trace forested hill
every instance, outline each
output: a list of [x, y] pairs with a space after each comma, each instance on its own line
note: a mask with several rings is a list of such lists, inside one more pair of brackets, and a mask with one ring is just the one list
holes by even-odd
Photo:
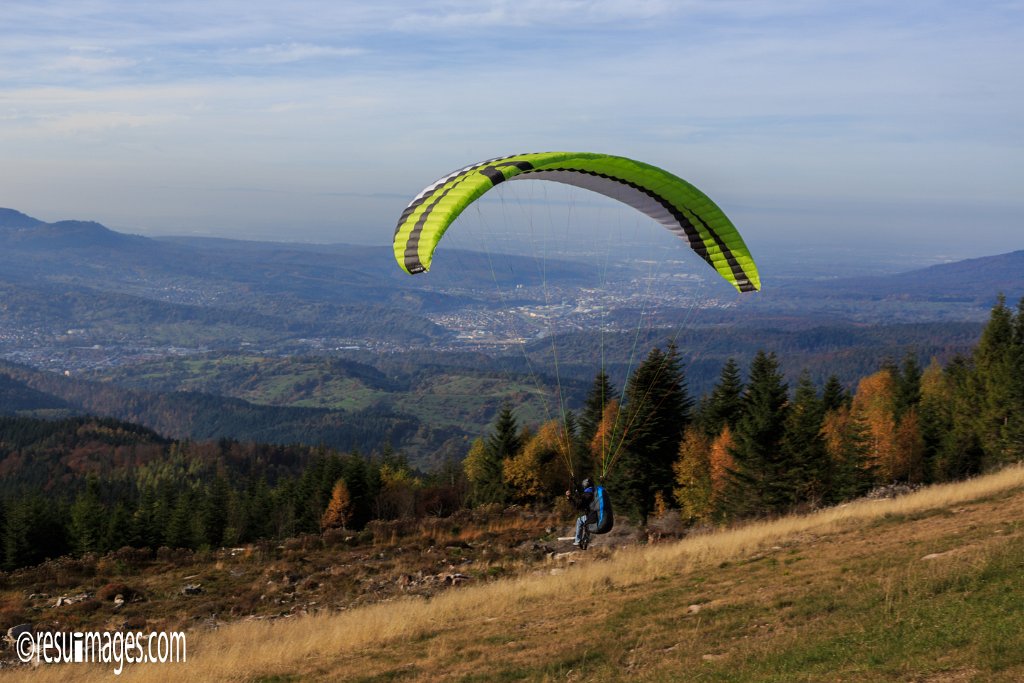
[[825, 280], [814, 283], [792, 281], [780, 284], [779, 289], [788, 294], [796, 294], [835, 299], [887, 299], [903, 301], [915, 300], [937, 302], [976, 304], [988, 308], [993, 302], [994, 293], [1002, 292], [1009, 300], [1014, 301], [1024, 295], [1024, 250], [1007, 253], [946, 263], [892, 275]]
[[127, 389], [115, 385], [66, 377], [0, 361], [0, 398], [6, 405], [0, 414], [30, 413], [44, 409], [62, 408], [67, 412], [112, 417], [141, 424], [171, 438], [205, 439], [232, 438], [281, 444], [298, 443], [328, 446], [345, 450], [377, 451], [388, 443], [400, 444], [410, 442], [417, 433], [432, 447], [440, 449], [448, 434], [432, 436], [429, 428], [422, 429], [418, 419], [383, 406], [354, 411], [260, 405], [239, 399], [197, 392], [155, 392]]
[[43, 410], [62, 409], [71, 408], [67, 402], [55, 396], [34, 389], [6, 374], [0, 373], [0, 415], [11, 415], [24, 412], [34, 412]]
[[322, 450], [311, 447], [245, 443], [225, 439], [200, 442], [170, 440], [136, 424], [117, 420], [84, 416], [50, 420], [0, 416], [0, 496], [19, 496], [36, 492], [52, 492], [65, 499], [72, 498], [83, 488], [90, 477], [111, 485], [112, 491], [121, 492], [125, 487], [162, 481], [167, 485], [180, 486], [220, 472], [224, 476], [250, 477], [259, 476], [272, 484], [282, 477], [295, 475]]

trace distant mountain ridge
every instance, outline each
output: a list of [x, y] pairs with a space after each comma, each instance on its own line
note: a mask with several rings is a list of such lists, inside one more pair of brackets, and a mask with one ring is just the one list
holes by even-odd
[[994, 291], [1001, 291], [1011, 298], [1024, 295], [1024, 249], [1012, 252], [991, 256], [969, 259], [931, 266], [923, 269], [887, 276], [883, 281], [894, 284], [899, 283], [901, 289], [909, 293], [919, 293], [929, 290], [933, 292], [942, 288], [944, 283], [956, 283], [958, 291], [949, 291], [946, 296], [953, 299], [967, 295], [974, 297], [981, 296], [990, 297]]
[[152, 241], [144, 237], [116, 232], [95, 221], [69, 220], [47, 223], [10, 208], [0, 208], [0, 243], [10, 248], [33, 249], [54, 249], [100, 247], [111, 248], [135, 246]]
[[[831, 301], [928, 302], [971, 305], [987, 311], [998, 293], [1004, 293], [1009, 301], [1015, 301], [1024, 296], [1024, 250], [945, 263], [888, 275], [837, 278], [832, 280], [794, 280], [775, 285], [784, 298], [796, 298], [806, 300], [810, 303]], [[770, 282], [765, 289], [770, 291], [773, 286]]]
[[35, 228], [40, 225], [44, 225], [44, 222], [13, 209], [5, 208], [0, 207], [0, 231], [10, 231]]

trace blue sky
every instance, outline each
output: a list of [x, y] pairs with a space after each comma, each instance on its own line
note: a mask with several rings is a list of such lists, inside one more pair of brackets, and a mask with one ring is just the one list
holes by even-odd
[[4, 0], [0, 13], [0, 204], [48, 220], [83, 217], [138, 234], [205, 234], [240, 238], [386, 244], [405, 201], [433, 179], [468, 163], [500, 154], [554, 149], [600, 151], [643, 159], [693, 181], [727, 210], [752, 245], [778, 239], [832, 247], [857, 244], [934, 245], [934, 251], [969, 256], [1024, 248], [1024, 2], [637, 0], [553, 0], [400, 2], [230, 1]]

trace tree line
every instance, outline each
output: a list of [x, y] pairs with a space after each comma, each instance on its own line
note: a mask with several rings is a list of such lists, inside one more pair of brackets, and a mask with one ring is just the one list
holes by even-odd
[[387, 447], [377, 454], [343, 453], [323, 448], [242, 443], [227, 439], [211, 442], [168, 441], [139, 426], [108, 419], [75, 418], [54, 422], [24, 418], [1, 418], [0, 427], [0, 467], [9, 468], [0, 491], [0, 567], [11, 570], [67, 554], [103, 553], [127, 546], [141, 548], [211, 548], [317, 533], [336, 528], [356, 533], [372, 521], [418, 516], [445, 516], [458, 509], [464, 496], [462, 475], [457, 463], [445, 464], [429, 475], [413, 470], [403, 454]]
[[471, 503], [551, 502], [575, 479], [593, 475], [608, 489], [617, 507], [638, 522], [676, 507], [688, 523], [722, 522], [741, 517], [777, 514], [804, 507], [835, 504], [862, 495], [876, 485], [894, 483], [925, 484], [962, 478], [1024, 458], [1024, 299], [1014, 312], [1000, 296], [974, 350], [943, 364], [934, 359], [923, 369], [914, 351], [898, 361], [892, 359], [848, 389], [833, 375], [819, 387], [804, 370], [792, 386], [784, 378], [777, 355], [759, 350], [745, 373], [734, 359], [726, 361], [712, 390], [696, 402], [689, 394], [679, 351], [673, 344], [652, 350], [618, 393], [603, 371], [597, 374], [581, 414], [558, 417], [534, 430], [517, 425], [511, 406], [503, 410], [492, 433], [475, 441], [465, 461]]

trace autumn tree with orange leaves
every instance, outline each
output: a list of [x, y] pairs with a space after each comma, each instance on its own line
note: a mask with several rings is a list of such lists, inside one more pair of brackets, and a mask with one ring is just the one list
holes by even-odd
[[331, 498], [321, 520], [321, 529], [325, 530], [346, 527], [352, 516], [351, 503], [351, 497], [345, 479], [338, 479], [333, 487]]
[[867, 428], [868, 446], [868, 459], [881, 481], [887, 482], [894, 481], [898, 469], [895, 438], [896, 426], [895, 420], [896, 398], [896, 389], [895, 380], [890, 370], [883, 369], [861, 380], [854, 396], [852, 408], [854, 415], [865, 423]]

